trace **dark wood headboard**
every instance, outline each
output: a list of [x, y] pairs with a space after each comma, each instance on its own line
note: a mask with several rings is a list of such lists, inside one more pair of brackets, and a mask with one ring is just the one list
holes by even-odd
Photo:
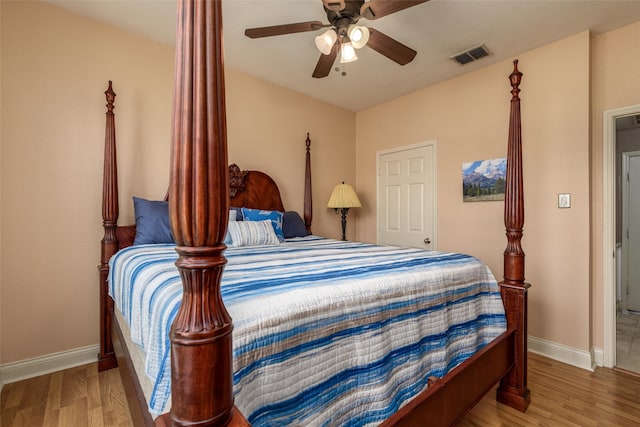
[[[267, 174], [261, 171], [251, 170], [243, 171], [235, 164], [229, 165], [229, 182], [230, 206], [235, 207], [245, 207], [255, 209], [285, 211], [278, 186], [272, 178]], [[115, 232], [119, 250], [132, 245], [135, 238], [136, 230], [135, 224], [130, 225], [117, 226]]]
[[285, 211], [281, 198], [279, 188], [273, 179], [265, 173], [260, 171], [241, 171], [237, 165], [234, 164], [229, 166], [229, 186], [230, 206], [235, 207], [245, 207], [257, 209]]

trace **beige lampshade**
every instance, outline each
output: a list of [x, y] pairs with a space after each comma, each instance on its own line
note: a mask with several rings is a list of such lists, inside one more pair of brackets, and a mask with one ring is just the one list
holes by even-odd
[[362, 207], [361, 203], [356, 193], [353, 188], [349, 185], [344, 183], [337, 185], [334, 189], [332, 193], [328, 202], [327, 207], [336, 209], [345, 208]]

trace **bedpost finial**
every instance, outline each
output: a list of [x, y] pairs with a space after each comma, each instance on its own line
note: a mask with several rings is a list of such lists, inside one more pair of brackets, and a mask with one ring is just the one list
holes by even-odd
[[305, 141], [306, 145], [307, 152], [309, 151], [311, 142], [309, 134], [309, 132], [307, 132], [307, 136]]
[[116, 94], [113, 90], [112, 86], [112, 82], [110, 79], [108, 82], [108, 87], [106, 91], [104, 92], [106, 97], [107, 103], [107, 107], [110, 113], [111, 112], [112, 112], [114, 108], [114, 104], [113, 106], [115, 100]]
[[518, 59], [513, 60], [514, 67], [513, 71], [509, 77], [510, 83], [513, 89], [511, 90], [512, 96], [512, 100], [519, 99], [519, 93], [520, 91], [519, 86], [521, 82], [522, 74], [518, 69]]

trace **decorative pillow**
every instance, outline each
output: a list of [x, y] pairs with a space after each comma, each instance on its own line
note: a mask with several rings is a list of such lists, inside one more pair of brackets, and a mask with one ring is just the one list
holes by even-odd
[[284, 238], [303, 237], [307, 236], [311, 234], [307, 230], [303, 220], [300, 216], [296, 211], [288, 211], [283, 213], [283, 218], [282, 223]]
[[235, 220], [238, 221], [242, 221], [243, 219], [242, 212], [241, 208], [237, 207], [231, 207], [230, 210], [229, 215], [231, 219], [232, 215], [232, 210], [235, 215]]
[[230, 209], [229, 212], [228, 220], [231, 221], [236, 221], [237, 219], [237, 211], [233, 209]]
[[284, 241], [284, 235], [282, 227], [282, 223], [283, 213], [278, 211], [260, 210], [256, 209], [242, 208], [242, 214], [244, 221], [261, 221], [269, 219], [272, 223], [272, 225], [276, 235], [280, 241]]
[[280, 242], [274, 231], [271, 220], [266, 220], [262, 221], [229, 221], [229, 234], [231, 237], [232, 242], [229, 246], [234, 247], [264, 245], [278, 245]]
[[233, 241], [229, 230], [230, 229], [230, 225], [231, 223], [236, 221], [234, 217], [232, 220], [231, 216], [230, 216], [226, 233], [224, 242], [223, 243], [228, 247], [232, 246], [233, 245]]
[[169, 219], [169, 210], [167, 201], [151, 201], [141, 198], [133, 197], [136, 227], [136, 234], [133, 245], [148, 244], [175, 243], [171, 231]]

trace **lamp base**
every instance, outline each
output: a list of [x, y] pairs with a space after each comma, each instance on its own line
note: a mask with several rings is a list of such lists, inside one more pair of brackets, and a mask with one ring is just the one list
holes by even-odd
[[340, 210], [341, 214], [342, 236], [342, 241], [347, 241], [346, 236], [346, 230], [347, 216], [349, 209], [350, 208], [342, 208], [340, 209], [335, 209], [337, 210], [335, 211]]

